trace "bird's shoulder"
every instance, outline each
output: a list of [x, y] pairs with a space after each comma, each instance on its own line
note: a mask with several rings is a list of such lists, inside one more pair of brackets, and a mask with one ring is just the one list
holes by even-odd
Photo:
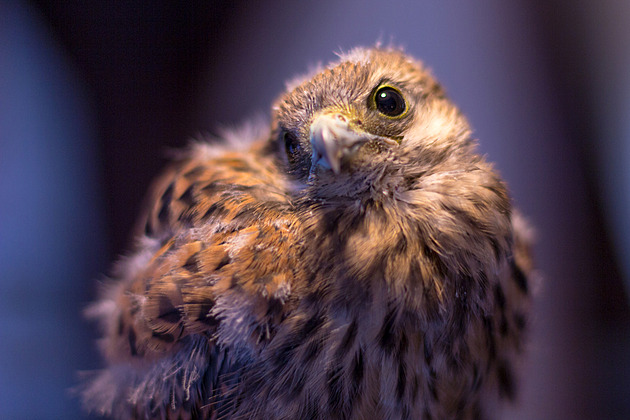
[[[216, 390], [226, 386], [240, 366], [268, 341], [279, 321], [294, 303], [294, 297], [303, 282], [304, 273], [295, 257], [301, 246], [300, 227], [287, 196], [288, 182], [275, 162], [264, 141], [256, 141], [242, 147], [197, 144], [162, 174], [151, 188], [144, 213], [139, 222], [138, 242], [134, 253], [120, 263], [111, 283], [93, 311], [103, 322], [107, 333], [103, 346], [109, 365], [87, 389], [98, 401], [91, 405], [104, 412], [111, 412], [116, 404], [128, 405], [124, 400], [134, 394], [136, 408], [143, 408], [146, 401], [162, 402], [180, 407], [192, 403], [201, 386]], [[177, 373], [178, 383], [157, 384], [155, 374], [166, 369]], [[180, 377], [188, 370], [195, 371], [198, 377]], [[111, 399], [103, 402], [103, 395], [110, 395]]]
[[163, 238], [183, 229], [220, 222], [230, 221], [242, 215], [248, 209], [267, 207], [280, 207], [288, 202], [287, 190], [291, 187], [290, 182], [277, 163], [274, 154], [270, 151], [268, 142], [263, 139], [238, 145], [230, 144], [215, 144], [204, 142], [195, 143], [166, 169], [153, 183], [145, 200], [144, 208], [138, 222], [135, 236], [147, 236], [153, 238]]
[[[265, 140], [252, 142], [241, 149], [236, 147], [198, 144], [191, 148], [186, 157], [176, 162], [159, 177], [151, 189], [144, 214], [139, 223], [144, 239], [136, 254], [145, 256], [141, 264], [135, 263], [126, 275], [126, 292], [121, 294], [119, 306], [128, 309], [130, 325], [135, 325], [136, 349], [129, 352], [164, 348], [190, 334], [215, 334], [220, 323], [229, 324], [230, 316], [269, 316], [270, 308], [286, 301], [297, 279], [296, 264], [289, 262], [289, 255], [294, 255], [300, 244], [300, 224], [292, 210], [288, 192], [289, 182], [276, 163], [272, 153], [268, 153]], [[266, 324], [266, 320], [256, 319], [251, 324]], [[226, 340], [242, 331], [229, 334], [223, 331]]]

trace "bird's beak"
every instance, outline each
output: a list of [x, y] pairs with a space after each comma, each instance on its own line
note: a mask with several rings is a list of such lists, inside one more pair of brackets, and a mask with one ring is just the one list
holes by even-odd
[[310, 132], [310, 140], [312, 147], [312, 168], [319, 166], [331, 169], [335, 174], [339, 174], [342, 160], [345, 157], [353, 154], [363, 144], [373, 139], [383, 138], [351, 128], [348, 117], [341, 113], [323, 113], [315, 117], [311, 125]]

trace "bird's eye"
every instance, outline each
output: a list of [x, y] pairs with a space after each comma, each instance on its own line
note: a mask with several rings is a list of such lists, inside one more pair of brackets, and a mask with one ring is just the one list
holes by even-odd
[[301, 147], [297, 137], [293, 134], [287, 131], [284, 134], [285, 151], [290, 164], [294, 164], [298, 160], [299, 154]]
[[374, 97], [374, 104], [376, 109], [382, 114], [392, 118], [399, 117], [404, 114], [407, 109], [407, 104], [401, 93], [395, 88], [388, 86], [382, 86], [376, 90]]

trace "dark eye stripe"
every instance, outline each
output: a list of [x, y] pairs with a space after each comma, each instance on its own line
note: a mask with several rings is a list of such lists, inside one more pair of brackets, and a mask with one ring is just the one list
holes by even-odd
[[294, 164], [298, 159], [299, 153], [301, 147], [299, 141], [296, 136], [291, 133], [287, 131], [284, 134], [285, 151], [287, 155], [288, 160], [290, 164]]

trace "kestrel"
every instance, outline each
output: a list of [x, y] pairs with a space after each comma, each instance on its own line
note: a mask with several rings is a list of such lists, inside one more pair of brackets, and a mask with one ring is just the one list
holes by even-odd
[[140, 221], [135, 252], [119, 264], [102, 297], [90, 311], [103, 325], [102, 351], [107, 365], [89, 381], [82, 397], [88, 409], [114, 418], [129, 419], [407, 419], [484, 418], [499, 400], [514, 398], [515, 391], [514, 367], [523, 349], [529, 300], [528, 281], [532, 271], [527, 227], [512, 207], [506, 186], [484, 157], [478, 154], [469, 124], [423, 65], [396, 48], [352, 49], [314, 76], [293, 84], [273, 105], [271, 127], [250, 127], [226, 133], [221, 143], [198, 142], [191, 146], [155, 183]]

